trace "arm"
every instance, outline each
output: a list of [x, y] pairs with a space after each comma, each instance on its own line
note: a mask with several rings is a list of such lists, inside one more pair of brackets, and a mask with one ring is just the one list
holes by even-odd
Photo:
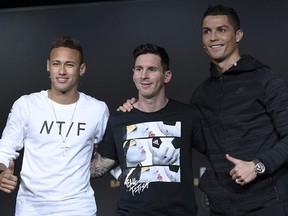
[[117, 110], [118, 111], [126, 112], [126, 111], [130, 112], [133, 108], [133, 103], [134, 105], [137, 101], [137, 99], [135, 98], [130, 98], [132, 99], [127, 99], [127, 100], [123, 105], [118, 107]]
[[[288, 130], [287, 132], [288, 125], [287, 121], [288, 115], [288, 93], [287, 83], [275, 74], [269, 73], [264, 73], [264, 77], [262, 82], [263, 92], [263, 99], [261, 103], [265, 109], [267, 117], [271, 120], [271, 124], [267, 126], [268, 130], [273, 127], [275, 132], [274, 137], [279, 137], [273, 139], [271, 133], [269, 137], [272, 138], [268, 141], [264, 141], [261, 148], [266, 150], [261, 152], [254, 156], [253, 160], [246, 161], [237, 159], [230, 156], [226, 154], [226, 158], [235, 165], [233, 169], [229, 172], [233, 180], [238, 179], [236, 183], [240, 181], [242, 185], [246, 184], [252, 181], [259, 175], [272, 174], [282, 168], [287, 164], [288, 158]], [[264, 165], [264, 170], [262, 166], [262, 173], [256, 166], [255, 159], [259, 160], [260, 164]]]
[[19, 155], [18, 151], [22, 149], [25, 137], [27, 125], [26, 119], [28, 119], [27, 104], [24, 96], [23, 96], [16, 101], [15, 101], [10, 111], [6, 125], [3, 131], [2, 136], [0, 140], [0, 191], [4, 192], [9, 193], [13, 192], [17, 186], [18, 181], [18, 177], [14, 173], [14, 161]]
[[97, 152], [95, 152], [94, 157], [90, 164], [90, 170], [91, 176], [92, 178], [104, 176], [103, 175], [107, 172], [115, 165], [116, 161], [114, 160], [103, 157]]
[[9, 162], [9, 167], [7, 168], [4, 164], [0, 163], [0, 190], [4, 191], [2, 192], [11, 193], [16, 188], [18, 179], [17, 176], [13, 175], [14, 171], [14, 162], [15, 161], [11, 160]]
[[[286, 165], [288, 160], [288, 121], [287, 123], [288, 115], [288, 90], [287, 83], [282, 79], [275, 75], [268, 78], [268, 80], [265, 84], [265, 108], [268, 114], [273, 122], [274, 127], [278, 137], [278, 142], [275, 142], [271, 148], [265, 152], [259, 155], [256, 155], [254, 159], [257, 159], [263, 163], [266, 167], [265, 174], [269, 174], [273, 173], [280, 168]], [[269, 143], [264, 144], [268, 145]]]

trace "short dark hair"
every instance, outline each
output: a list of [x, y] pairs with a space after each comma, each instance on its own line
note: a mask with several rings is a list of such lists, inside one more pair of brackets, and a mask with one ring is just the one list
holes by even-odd
[[144, 44], [137, 46], [133, 52], [134, 61], [134, 65], [137, 58], [139, 55], [148, 54], [154, 54], [159, 56], [161, 60], [161, 64], [164, 71], [168, 71], [170, 67], [169, 66], [169, 56], [165, 49], [161, 47], [154, 44], [148, 43], [149, 44]]
[[55, 48], [64, 47], [77, 50], [80, 54], [80, 64], [82, 64], [84, 60], [83, 51], [83, 49], [81, 45], [80, 41], [76, 40], [78, 39], [73, 38], [70, 36], [64, 35], [66, 36], [60, 36], [54, 39], [54, 40], [51, 45], [51, 51]]
[[220, 4], [218, 5], [209, 5], [207, 9], [203, 14], [202, 23], [205, 17], [210, 15], [214, 16], [219, 15], [225, 15], [227, 16], [229, 21], [232, 25], [235, 31], [239, 30], [241, 28], [240, 25], [240, 21], [239, 17], [237, 13], [233, 8], [224, 6]]

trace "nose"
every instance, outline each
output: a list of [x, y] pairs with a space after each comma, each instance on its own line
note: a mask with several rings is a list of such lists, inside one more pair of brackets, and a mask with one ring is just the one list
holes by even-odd
[[65, 75], [67, 73], [66, 70], [65, 65], [62, 65], [59, 70], [59, 75]]
[[218, 36], [216, 31], [212, 31], [210, 35], [210, 40], [213, 41], [214, 41], [218, 40]]
[[148, 72], [147, 70], [143, 70], [141, 73], [141, 78], [143, 79], [147, 78]]

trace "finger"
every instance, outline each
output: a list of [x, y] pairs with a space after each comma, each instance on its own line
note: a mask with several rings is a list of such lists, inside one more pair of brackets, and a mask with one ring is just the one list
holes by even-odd
[[236, 184], [240, 184], [241, 185], [242, 184], [241, 180], [236, 178], [235, 181]]
[[17, 185], [18, 177], [10, 174], [9, 175], [5, 175], [3, 179], [2, 180], [2, 184], [15, 186]]
[[234, 180], [239, 179], [239, 175], [238, 177], [235, 173], [233, 176], [232, 174], [232, 180]]
[[12, 191], [12, 190], [4, 188], [5, 187], [0, 186], [0, 190], [7, 193], [11, 193]]
[[133, 104], [136, 102], [131, 102], [133, 101], [129, 99], [126, 101], [127, 102], [123, 104], [123, 107], [127, 109], [127, 111], [131, 111], [133, 108]]
[[133, 97], [130, 99], [132, 104], [138, 101], [137, 100], [137, 99]]
[[119, 106], [117, 109], [117, 111], [127, 112], [125, 111], [127, 111], [123, 106]]
[[0, 187], [1, 187], [1, 191], [2, 190], [5, 192], [10, 193], [16, 188], [17, 184], [17, 178], [15, 175], [15, 179], [11, 174], [8, 179], [6, 178], [3, 180]]
[[122, 112], [126, 112], [126, 111], [130, 112], [133, 108], [133, 106], [128, 102], [126, 102], [121, 106], [119, 108]]
[[229, 172], [230, 176], [236, 175], [235, 174], [236, 172], [234, 168]]
[[1, 190], [7, 193], [10, 193], [15, 190], [15, 188], [17, 187], [3, 184], [0, 186], [0, 190]]
[[235, 165], [237, 165], [240, 161], [240, 160], [233, 157], [228, 154], [226, 154], [226, 159], [233, 163]]
[[170, 160], [169, 163], [169, 164], [173, 164], [177, 162], [178, 158], [178, 154], [176, 150], [174, 150]]
[[117, 110], [118, 111], [126, 112], [126, 111], [130, 112], [133, 108], [133, 104], [137, 101], [135, 98], [130, 98], [132, 99], [127, 99], [125, 103], [123, 103], [123, 105], [118, 107]]
[[1, 187], [9, 190], [14, 190], [15, 189], [17, 184], [14, 182], [10, 182], [9, 184], [3, 183], [2, 182]]
[[244, 182], [246, 181], [241, 178], [236, 178], [235, 180], [235, 184], [236, 183], [242, 186], [246, 184], [248, 183], [246, 182]]

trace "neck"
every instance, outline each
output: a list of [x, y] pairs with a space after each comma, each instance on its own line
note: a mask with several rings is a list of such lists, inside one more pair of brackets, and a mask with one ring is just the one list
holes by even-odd
[[139, 97], [139, 99], [135, 104], [134, 106], [138, 109], [144, 112], [150, 113], [148, 112], [154, 112], [158, 111], [163, 108], [165, 107], [169, 100], [169, 99], [165, 97], [158, 99], [160, 98], [154, 98], [146, 99], [148, 98]]
[[50, 89], [48, 91], [48, 98], [49, 98], [53, 101], [60, 104], [71, 104], [77, 102], [79, 98], [79, 94], [78, 91], [66, 93], [58, 92], [54, 91]]
[[236, 54], [225, 60], [218, 62], [219, 61], [214, 61], [214, 64], [216, 64], [219, 70], [223, 73], [225, 72], [230, 68], [235, 65], [237, 65], [238, 60], [242, 57], [238, 54]]

